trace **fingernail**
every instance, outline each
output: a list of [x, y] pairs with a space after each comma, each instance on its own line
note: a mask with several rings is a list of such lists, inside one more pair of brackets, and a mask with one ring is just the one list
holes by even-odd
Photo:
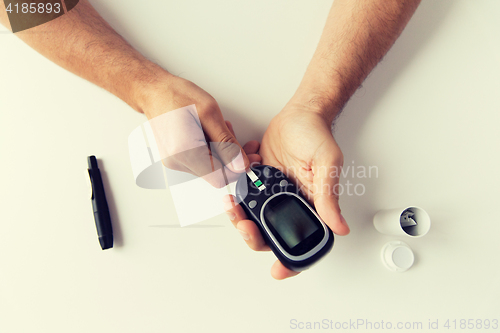
[[236, 158], [231, 162], [233, 167], [236, 171], [245, 171], [245, 165], [242, 153], [240, 152]]
[[227, 215], [231, 221], [234, 221], [235, 220], [236, 216], [235, 214], [231, 212], [227, 212]]
[[239, 229], [237, 229], [241, 235], [244, 240], [249, 240], [250, 238], [249, 234]]

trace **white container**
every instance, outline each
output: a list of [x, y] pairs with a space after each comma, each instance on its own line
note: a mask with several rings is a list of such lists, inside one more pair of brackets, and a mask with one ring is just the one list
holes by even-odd
[[413, 265], [414, 261], [414, 255], [410, 247], [406, 243], [399, 241], [393, 241], [384, 245], [381, 252], [381, 259], [386, 268], [392, 271], [399, 272], [403, 272], [409, 269]]
[[387, 210], [382, 210], [376, 213], [373, 220], [373, 223], [377, 231], [384, 234], [398, 236], [408, 236], [414, 238], [422, 237], [429, 231], [431, 223], [430, 218], [426, 211], [421, 208], [413, 206], [404, 208]]

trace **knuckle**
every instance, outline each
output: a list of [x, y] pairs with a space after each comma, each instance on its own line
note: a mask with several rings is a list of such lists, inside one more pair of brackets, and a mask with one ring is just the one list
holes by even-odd
[[344, 161], [344, 157], [342, 152], [340, 152], [338, 157], [337, 159], [338, 165], [343, 166]]
[[339, 148], [338, 150], [334, 156], [334, 162], [337, 166], [338, 165], [342, 166], [344, 161], [344, 156], [341, 150]]
[[215, 142], [217, 152], [226, 156], [235, 158], [234, 157], [240, 152], [240, 148], [235, 139], [230, 133], [226, 132], [222, 132], [217, 135], [216, 140], [216, 144]]
[[220, 133], [216, 140], [213, 144], [216, 152], [221, 161], [225, 164], [229, 163], [233, 160], [240, 154], [241, 150], [234, 137], [229, 133]]
[[201, 117], [209, 116], [208, 117], [220, 112], [219, 110], [219, 106], [217, 102], [214, 98], [210, 96], [205, 99], [199, 103], [199, 106], [197, 106], [199, 112]]
[[227, 144], [222, 146], [228, 146], [223, 148], [228, 148], [230, 145], [231, 147], [230, 143], [234, 143], [235, 140], [231, 133], [227, 132], [222, 132], [218, 134], [216, 139], [218, 143], [225, 143]]

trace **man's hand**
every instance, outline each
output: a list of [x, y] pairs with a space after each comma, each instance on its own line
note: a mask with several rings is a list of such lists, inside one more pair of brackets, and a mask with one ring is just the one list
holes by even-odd
[[[264, 136], [260, 150], [263, 164], [273, 166], [283, 171], [288, 177], [294, 181], [308, 201], [313, 205], [324, 222], [338, 235], [345, 235], [349, 233], [349, 227], [340, 212], [338, 190], [339, 178], [343, 162], [343, 154], [332, 136], [330, 122], [325, 119], [320, 108], [303, 103], [291, 102], [272, 120]], [[226, 207], [228, 214], [250, 248], [257, 251], [265, 251], [269, 249], [256, 225], [246, 216], [240, 205], [234, 206], [234, 198], [226, 198]], [[276, 261], [271, 270], [272, 276], [277, 279], [284, 279], [298, 274]]]
[[[136, 110], [145, 113], [149, 120], [156, 118], [154, 132], [158, 147], [169, 157], [163, 161], [167, 166], [203, 177], [216, 187], [221, 187], [234, 178], [238, 172], [243, 172], [250, 162], [228, 127], [214, 98], [190, 81], [177, 77], [147, 59], [130, 45], [108, 25], [87, 0], [81, 0], [75, 8], [59, 18], [16, 34], [24, 41], [43, 55], [70, 71], [102, 87], [123, 100]], [[185, 117], [187, 113], [170, 117], [159, 117], [170, 111], [195, 104], [198, 115], [194, 117]], [[0, 24], [9, 25], [3, 2], [0, 1]], [[227, 165], [225, 176], [218, 176], [214, 171], [223, 167]], [[218, 158], [212, 158], [215, 152]]]
[[[217, 103], [213, 97], [192, 82], [170, 74], [163, 71], [162, 76], [155, 84], [148, 86], [143, 94], [142, 108], [149, 121], [164, 165], [171, 169], [190, 173], [203, 178], [217, 188], [224, 186], [238, 178], [238, 174], [244, 172], [250, 163], [245, 152], [237, 141], [231, 126], [224, 119]], [[215, 171], [220, 169], [224, 170], [224, 174]]]
[[331, 130], [331, 124], [323, 118], [319, 110], [315, 110], [309, 106], [289, 104], [286, 108], [281, 111], [271, 122], [264, 136], [260, 152], [263, 160], [263, 164], [270, 165], [282, 170], [288, 177], [294, 181], [309, 202], [313, 204], [321, 217], [334, 233], [341, 235], [349, 234], [349, 229], [340, 212], [338, 192], [339, 177], [343, 163], [343, 156], [341, 151], [334, 139]]

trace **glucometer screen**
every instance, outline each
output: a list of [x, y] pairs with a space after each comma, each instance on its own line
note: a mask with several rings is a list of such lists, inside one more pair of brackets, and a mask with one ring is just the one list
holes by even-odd
[[275, 198], [268, 203], [264, 212], [265, 219], [269, 222], [290, 249], [294, 247], [318, 230], [319, 228], [306, 209], [308, 209], [299, 199], [294, 196], [288, 195], [282, 195]]

